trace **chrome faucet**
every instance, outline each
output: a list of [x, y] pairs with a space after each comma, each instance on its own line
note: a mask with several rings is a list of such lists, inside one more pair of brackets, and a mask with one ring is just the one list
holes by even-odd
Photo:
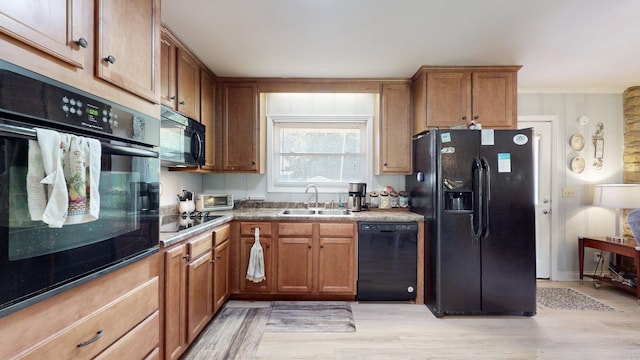
[[315, 184], [310, 184], [306, 186], [305, 190], [305, 194], [308, 193], [309, 189], [309, 188], [313, 188], [315, 192], [315, 208], [317, 208], [319, 207], [318, 196], [318, 192], [317, 188]]

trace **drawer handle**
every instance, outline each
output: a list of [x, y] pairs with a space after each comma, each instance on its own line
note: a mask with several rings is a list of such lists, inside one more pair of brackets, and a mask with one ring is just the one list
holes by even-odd
[[190, 256], [191, 255], [187, 254], [183, 256], [183, 259], [188, 260], [186, 261], [190, 260]]
[[104, 334], [104, 330], [99, 330], [93, 338], [85, 341], [80, 342], [77, 346], [78, 347], [83, 347], [88, 345], [96, 341], [101, 338]]

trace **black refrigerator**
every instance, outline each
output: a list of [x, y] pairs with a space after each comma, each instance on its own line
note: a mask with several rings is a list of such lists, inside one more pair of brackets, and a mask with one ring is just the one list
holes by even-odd
[[410, 206], [412, 211], [425, 216], [425, 303], [435, 316], [456, 315], [534, 315], [536, 311], [536, 275], [534, 187], [534, 141], [532, 129], [516, 130], [494, 130], [436, 129], [413, 137], [414, 174], [406, 177], [406, 185], [410, 190]]

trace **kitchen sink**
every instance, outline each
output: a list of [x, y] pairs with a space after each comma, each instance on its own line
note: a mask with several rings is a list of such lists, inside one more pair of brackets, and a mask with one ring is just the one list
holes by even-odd
[[352, 213], [345, 209], [285, 209], [280, 211], [278, 215], [283, 216], [348, 216]]

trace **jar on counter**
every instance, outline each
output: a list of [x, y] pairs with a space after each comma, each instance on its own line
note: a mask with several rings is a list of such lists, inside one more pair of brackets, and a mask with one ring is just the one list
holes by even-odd
[[369, 193], [369, 207], [374, 208], [378, 208], [379, 206], [379, 194], [377, 191], [373, 191]]
[[384, 209], [388, 209], [392, 206], [390, 206], [390, 202], [389, 193], [386, 191], [381, 191], [380, 193], [379, 208]]
[[409, 199], [408, 192], [406, 191], [400, 191], [399, 194], [399, 207], [403, 208], [407, 208], [409, 205], [408, 201]]
[[389, 194], [389, 198], [390, 206], [391, 208], [395, 208], [399, 207], [399, 199], [398, 192], [394, 191], [391, 191]]

